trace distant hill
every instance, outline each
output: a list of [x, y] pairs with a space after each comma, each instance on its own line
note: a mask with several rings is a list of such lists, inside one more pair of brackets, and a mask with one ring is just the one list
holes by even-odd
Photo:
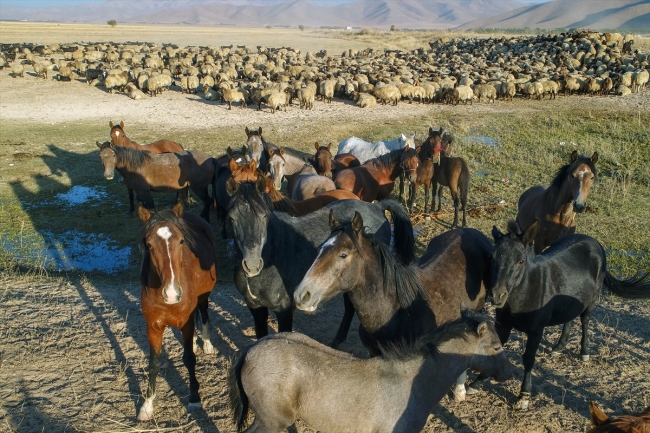
[[388, 27], [429, 29], [452, 28], [477, 19], [521, 8], [525, 4], [514, 0], [297, 0], [107, 0], [101, 3], [76, 4], [69, 6], [45, 7], [23, 7], [4, 5], [0, 9], [0, 19], [40, 21], [91, 22], [103, 23], [108, 19], [114, 19], [119, 23], [177, 23], [211, 25], [217, 24], [241, 26], [296, 26], [301, 25], [312, 27]]
[[459, 27], [466, 29], [475, 28], [573, 28], [580, 27], [594, 29], [650, 29], [650, 0], [558, 0], [547, 3], [524, 7], [468, 22]]

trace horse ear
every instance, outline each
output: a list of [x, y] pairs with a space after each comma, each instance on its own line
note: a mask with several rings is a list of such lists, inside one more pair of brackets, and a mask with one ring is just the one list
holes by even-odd
[[266, 181], [263, 176], [259, 176], [256, 181], [255, 184], [255, 185], [257, 189], [260, 193], [264, 193], [266, 190]]
[[272, 156], [274, 153], [275, 152], [273, 148], [271, 147], [269, 147], [268, 150], [269, 156]]
[[227, 148], [227, 152], [228, 156], [232, 156], [233, 151], [231, 147], [230, 146]]
[[485, 333], [489, 331], [489, 327], [487, 322], [482, 322], [478, 325], [477, 330], [477, 334], [479, 337], [483, 337], [485, 334]]
[[262, 133], [262, 129], [261, 125], [258, 129], [258, 133], [261, 137]]
[[249, 167], [250, 171], [255, 172], [257, 168], [257, 164], [255, 160], [253, 159], [252, 159], [249, 165]]
[[330, 209], [329, 220], [330, 227], [333, 229], [338, 227], [340, 226], [340, 222], [336, 217], [334, 214], [334, 209]]
[[521, 237], [524, 244], [527, 245], [531, 245], [537, 235], [539, 227], [539, 220], [536, 218], [524, 232]]
[[149, 220], [151, 216], [150, 212], [140, 203], [138, 205], [138, 215], [141, 220], [143, 223], [147, 223]]
[[97, 147], [101, 149], [102, 145], [99, 141], [96, 141], [96, 143]]
[[245, 127], [245, 132], [248, 137], [250, 135], [250, 131], [248, 127]]
[[226, 191], [230, 197], [231, 196], [234, 195], [237, 190], [239, 186], [237, 182], [231, 177], [229, 177], [226, 183]]
[[574, 150], [571, 155], [570, 158], [570, 162], [572, 163], [576, 161], [578, 157], [578, 153], [577, 150]]
[[124, 126], [124, 122], [122, 120], [120, 123], [120, 126], [123, 130]]
[[175, 205], [174, 205], [172, 209], [178, 218], [182, 218], [183, 214], [183, 204], [182, 200], [178, 199], [177, 200]]
[[406, 152], [410, 149], [410, 145], [407, 143], [404, 148], [404, 152]]
[[495, 224], [492, 229], [492, 235], [496, 243], [497, 242], [505, 235], [497, 228], [497, 227]]
[[328, 151], [331, 151], [332, 143], [330, 142], [327, 146]]
[[320, 147], [318, 141], [317, 143], [316, 141], [314, 146], [316, 151], [318, 151]]
[[285, 151], [284, 147], [281, 147], [280, 150], [280, 155], [284, 155]]
[[247, 146], [245, 144], [244, 146], [243, 144], [242, 149], [241, 151], [243, 155], [246, 155], [248, 150]]
[[442, 137], [445, 133], [445, 131], [443, 127], [441, 126], [439, 130], [439, 135]]
[[352, 221], [352, 228], [357, 235], [360, 233], [363, 228], [363, 220], [361, 214], [357, 211], [355, 211], [355, 213], [354, 217]]
[[593, 426], [599, 426], [605, 424], [610, 420], [608, 416], [601, 410], [597, 407], [593, 401], [589, 402], [590, 414], [590, 418]]
[[114, 125], [112, 121], [109, 121], [109, 128], [113, 128]]
[[434, 131], [432, 127], [429, 127], [429, 135], [431, 135], [435, 132]]
[[418, 147], [415, 148], [417, 154], [419, 154], [422, 148], [422, 146]]
[[231, 173], [235, 173], [233, 172], [238, 169], [238, 165], [234, 158], [231, 158], [228, 165], [231, 172]]
[[591, 158], [592, 163], [596, 164], [598, 160], [598, 153], [596, 152], [595, 151]]

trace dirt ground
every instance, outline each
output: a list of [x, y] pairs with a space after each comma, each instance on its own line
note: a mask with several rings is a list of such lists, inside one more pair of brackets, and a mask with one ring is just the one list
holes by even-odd
[[[197, 376], [204, 409], [188, 415], [188, 379], [181, 358], [180, 332], [167, 329], [164, 342], [164, 367], [157, 383], [154, 421], [140, 424], [134, 419], [146, 388], [149, 348], [141, 308], [136, 259], [126, 277], [116, 279], [97, 273], [82, 274], [74, 273], [48, 278], [6, 275], [0, 284], [0, 431], [35, 432], [130, 432], [143, 431], [235, 432], [227, 410], [226, 372], [231, 357], [254, 341], [252, 317], [232, 283], [230, 265], [220, 265], [219, 281], [210, 298], [212, 342], [218, 350], [216, 355], [198, 354]], [[515, 331], [506, 346], [510, 358], [519, 370], [515, 379], [491, 386], [460, 404], [445, 397], [431, 415], [424, 432], [584, 432], [588, 425], [588, 403], [593, 400], [608, 413], [636, 412], [650, 405], [650, 304], [602, 295], [591, 322], [591, 362], [579, 361], [579, 330], [575, 326], [567, 349], [559, 357], [548, 356], [551, 345], [559, 338], [560, 328], [547, 328], [533, 375], [534, 392], [530, 411], [513, 411], [523, 374], [521, 360], [526, 336]], [[132, 101], [122, 94], [110, 94], [81, 82], [62, 83], [28, 77], [14, 80], [0, 70], [0, 122], [33, 122], [61, 127], [83, 121], [125, 120], [128, 124], [157, 125], [170, 129], [195, 125], [198, 133], [207, 134], [214, 126], [262, 125], [278, 132], [300, 127], [301, 121], [318, 117], [323, 120], [359, 117], [361, 111], [348, 102], [317, 103], [311, 113], [292, 107], [287, 113], [233, 109], [173, 90], [142, 101]], [[296, 312], [295, 329], [326, 344], [334, 336], [343, 312], [342, 301], [336, 298], [314, 316]], [[584, 109], [597, 104], [598, 109], [640, 111], [650, 107], [648, 92], [625, 98], [564, 98], [560, 105]], [[480, 105], [469, 107], [409, 105], [409, 115], [423, 115], [441, 110], [495, 110], [502, 112], [544, 109], [534, 101], [516, 101], [512, 104]], [[380, 122], [397, 122], [404, 117], [404, 103], [394, 107], [381, 107], [361, 113]], [[357, 335], [358, 323], [355, 318], [348, 340], [340, 349], [362, 357], [368, 356]], [[298, 422], [297, 432], [313, 431]]]

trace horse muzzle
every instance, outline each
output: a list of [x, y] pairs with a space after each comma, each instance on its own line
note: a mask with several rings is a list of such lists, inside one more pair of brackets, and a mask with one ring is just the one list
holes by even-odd
[[164, 287], [162, 294], [164, 303], [170, 305], [177, 304], [181, 301], [182, 291], [182, 287], [174, 285], [169, 286]]
[[105, 171], [104, 173], [104, 177], [108, 180], [112, 180], [114, 177], [114, 171], [109, 171], [111, 172]]
[[586, 207], [586, 203], [579, 203], [575, 201], [574, 200], [573, 207], [574, 212], [579, 213], [581, 213], [585, 211]]
[[508, 297], [508, 293], [507, 290], [503, 289], [493, 289], [492, 292], [491, 302], [494, 307], [497, 308], [503, 308], [505, 305]]
[[297, 309], [307, 312], [314, 312], [319, 304], [318, 300], [314, 301], [314, 297], [310, 290], [301, 284], [296, 288], [296, 291], [294, 293], [294, 302]]
[[243, 259], [241, 263], [242, 263], [242, 267], [247, 277], [254, 277], [260, 274], [264, 266], [264, 260], [261, 258], [259, 258], [259, 262], [255, 264], [255, 260], [251, 260]]

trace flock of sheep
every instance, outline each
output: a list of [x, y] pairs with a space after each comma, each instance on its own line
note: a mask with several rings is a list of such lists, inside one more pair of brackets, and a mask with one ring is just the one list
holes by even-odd
[[331, 102], [333, 97], [353, 100], [362, 108], [374, 107], [379, 103], [396, 105], [400, 100], [454, 104], [478, 101], [494, 102], [498, 98], [511, 101], [517, 95], [526, 98], [555, 98], [557, 94], [626, 95], [643, 90], [650, 76], [648, 54], [633, 50], [633, 35], [576, 31], [554, 35], [472, 38], [431, 41], [429, 49], [420, 48], [412, 51], [367, 49], [361, 51], [347, 50], [340, 56], [330, 56], [326, 51], [302, 53], [297, 49], [236, 46], [179, 47], [171, 44], [160, 46], [148, 43], [108, 43], [53, 45], [2, 44], [0, 56], [0, 68], [10, 68], [14, 77], [23, 76], [29, 64], [37, 76], [47, 79], [56, 70], [56, 80], [69, 81], [85, 78], [89, 85], [102, 86], [111, 93], [115, 90], [126, 92], [133, 99], [144, 99], [147, 94], [154, 96], [176, 84], [182, 92], [201, 93], [206, 100], [240, 104], [242, 108], [254, 103], [259, 110], [264, 103], [272, 112], [285, 108], [296, 98], [303, 109], [312, 109], [315, 99]]

